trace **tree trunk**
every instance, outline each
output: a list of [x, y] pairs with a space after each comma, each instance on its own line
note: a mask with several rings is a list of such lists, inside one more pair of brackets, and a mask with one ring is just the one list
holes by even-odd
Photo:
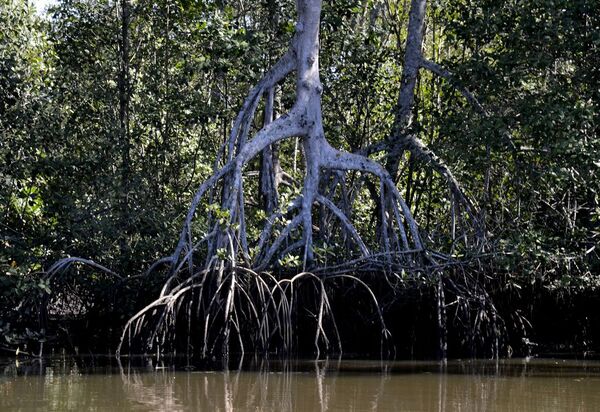
[[[305, 269], [314, 265], [313, 212], [314, 204], [320, 204], [335, 216], [342, 234], [354, 240], [357, 249], [365, 258], [371, 254], [350, 219], [351, 214], [347, 205], [337, 206], [335, 199], [326, 198], [319, 190], [321, 178], [332, 170], [342, 174], [351, 170], [375, 176], [380, 184], [381, 219], [380, 238], [381, 252], [389, 258], [400, 250], [422, 250], [422, 245], [416, 223], [389, 175], [380, 164], [364, 156], [340, 151], [332, 147], [325, 138], [322, 120], [321, 103], [322, 86], [319, 75], [319, 36], [321, 0], [297, 0], [298, 19], [295, 33], [288, 51], [265, 75], [249, 93], [234, 123], [230, 136], [223, 149], [225, 165], [200, 187], [192, 203], [177, 247], [172, 257], [173, 269], [177, 268], [178, 259], [191, 260], [191, 256], [182, 256], [183, 249], [192, 250], [189, 233], [196, 209], [205, 193], [221, 182], [222, 208], [230, 212], [230, 226], [225, 229], [215, 226], [214, 238], [219, 239], [220, 248], [227, 247], [230, 261], [234, 264], [239, 253], [249, 258], [249, 241], [246, 237], [242, 169], [253, 158], [262, 153], [264, 158], [272, 159], [273, 149], [284, 138], [300, 137], [304, 153], [305, 171], [302, 193], [289, 207], [287, 213], [298, 212], [274, 238], [273, 224], [283, 215], [279, 212], [268, 213], [267, 223], [258, 240], [258, 253], [252, 266], [260, 270], [266, 268], [275, 258], [298, 248], [302, 249], [303, 265]], [[272, 104], [268, 91], [294, 70], [296, 71], [296, 101], [290, 111], [274, 120], [269, 115]], [[248, 136], [250, 125], [260, 100], [266, 94], [267, 117], [264, 126], [252, 139]], [[270, 160], [262, 163], [262, 180], [261, 189], [264, 196], [270, 196], [267, 189], [273, 186], [274, 163]], [[320, 232], [331, 231], [332, 227], [320, 227]], [[266, 201], [266, 207], [275, 209], [272, 201]], [[301, 241], [293, 239], [301, 233]], [[344, 185], [345, 179], [339, 179], [340, 184]]]
[[129, 73], [129, 37], [130, 9], [129, 0], [120, 0], [121, 26], [119, 54], [119, 77], [118, 81], [119, 97], [119, 140], [118, 144], [120, 148], [121, 162], [120, 215], [120, 228], [123, 233], [120, 240], [120, 252], [122, 261], [126, 262], [129, 254], [128, 239], [130, 220], [129, 191], [131, 175], [130, 142], [129, 139], [129, 104], [130, 96]]
[[[466, 196], [460, 184], [448, 166], [411, 131], [413, 116], [413, 109], [415, 98], [415, 88], [419, 71], [423, 66], [439, 74], [444, 71], [433, 63], [423, 58], [422, 47], [427, 5], [427, 0], [412, 0], [409, 15], [408, 30], [400, 89], [395, 118], [388, 144], [388, 160], [386, 166], [387, 171], [396, 182], [400, 162], [402, 158], [404, 149], [411, 153], [411, 159], [418, 160], [434, 169], [447, 181], [452, 196], [458, 201], [472, 221], [478, 238], [482, 239], [485, 235], [485, 230], [478, 213], [470, 199]], [[460, 91], [471, 103], [477, 100], [465, 89]], [[477, 101], [476, 109], [483, 110]]]
[[422, 48], [425, 16], [427, 3], [426, 0], [412, 0], [409, 15], [408, 31], [401, 80], [401, 86], [398, 99], [394, 123], [390, 140], [390, 145], [388, 161], [386, 167], [392, 178], [396, 179], [403, 149], [410, 147], [410, 138], [409, 131], [412, 121], [412, 116], [415, 97], [415, 87], [422, 59]]
[[[129, 333], [138, 334], [142, 323], [152, 321], [146, 315], [157, 309], [161, 313], [149, 342], [153, 341], [161, 327], [174, 329], [175, 310], [183, 295], [197, 289], [201, 296], [206, 290], [211, 301], [198, 310], [205, 327], [203, 355], [208, 353], [209, 317], [224, 316], [223, 325], [218, 335], [223, 343], [223, 353], [228, 353], [230, 331], [237, 333], [242, 349], [241, 332], [238, 316], [253, 316], [258, 323], [267, 322], [266, 330], [270, 319], [257, 313], [273, 309], [285, 328], [294, 303], [287, 300], [287, 292], [298, 279], [309, 278], [321, 287], [321, 299], [315, 343], [318, 352], [320, 336], [327, 344], [322, 321], [325, 308], [329, 306], [324, 285], [326, 279], [335, 279], [329, 268], [315, 268], [313, 225], [320, 221], [319, 236], [326, 240], [334, 234], [352, 241], [345, 244], [354, 248], [343, 255], [350, 265], [365, 262], [380, 270], [414, 267], [422, 261], [423, 247], [416, 222], [390, 176], [382, 165], [365, 156], [337, 150], [328, 143], [324, 133], [321, 106], [322, 87], [319, 75], [319, 36], [321, 0], [298, 0], [296, 31], [288, 50], [249, 93], [221, 150], [223, 165], [198, 188], [190, 207], [173, 254], [159, 263], [171, 262], [171, 273], [164, 285], [159, 298], [130, 319], [124, 330], [118, 352]], [[266, 196], [266, 185], [273, 185], [273, 149], [281, 140], [298, 137], [304, 150], [305, 173], [301, 195], [290, 202], [286, 211], [273, 210], [258, 238], [249, 240], [245, 230], [244, 185], [243, 168], [257, 156], [263, 155], [261, 179], [267, 183], [260, 188]], [[352, 205], [345, 190], [345, 174], [349, 171], [358, 171], [362, 180], [372, 176], [378, 182], [380, 225], [374, 247], [378, 250], [370, 250], [352, 221]], [[208, 219], [208, 234], [196, 243], [192, 239], [192, 223], [205, 195], [217, 191], [221, 193], [221, 208], [230, 219], [225, 224]], [[296, 75], [296, 101], [288, 112], [275, 119], [271, 118], [272, 96], [271, 89], [295, 69]], [[291, 278], [276, 275], [277, 271], [262, 272], [298, 249], [304, 270], [321, 270], [321, 274], [303, 272]], [[249, 136], [250, 127], [261, 98], [266, 95], [266, 116], [263, 128], [253, 136]], [[338, 267], [338, 277], [354, 281], [366, 289], [373, 299], [381, 320], [383, 337], [388, 335], [375, 295], [363, 281]], [[202, 246], [209, 256], [203, 269], [193, 265], [193, 255]], [[290, 346], [292, 330], [280, 330], [284, 349]], [[240, 295], [250, 301], [251, 311], [235, 310], [240, 303]], [[243, 290], [250, 285], [258, 287], [261, 301], [251, 302], [256, 293]], [[312, 211], [326, 211], [333, 219], [315, 219]], [[249, 242], [256, 241], [257, 254], [249, 256]], [[255, 337], [255, 341], [268, 344], [268, 334]], [[250, 274], [249, 283], [239, 280], [244, 274]], [[341, 185], [340, 198], [336, 197], [336, 185]], [[213, 248], [216, 241], [219, 246], [214, 255]], [[336, 175], [332, 183], [327, 178]], [[238, 264], [241, 256], [244, 264]], [[260, 324], [255, 330], [262, 331]], [[336, 225], [330, 223], [335, 217]]]

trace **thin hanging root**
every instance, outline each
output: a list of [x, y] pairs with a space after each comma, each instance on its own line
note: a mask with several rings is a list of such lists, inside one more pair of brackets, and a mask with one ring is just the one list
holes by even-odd
[[[68, 269], [75, 264], [90, 268], [105, 274], [116, 280], [117, 285], [125, 281], [145, 276], [151, 272], [149, 271], [143, 275], [139, 275], [126, 278], [106, 267], [97, 263], [92, 260], [75, 257], [61, 259], [56, 262], [46, 271], [41, 274], [41, 279], [50, 286], [50, 292], [44, 294], [41, 300], [34, 295], [28, 295], [24, 301], [25, 306], [37, 307], [40, 330], [44, 331], [46, 327], [45, 321], [48, 316], [48, 307], [51, 301], [51, 294], [60, 283], [67, 273]], [[43, 345], [41, 345], [39, 355], [41, 357]]]
[[[335, 275], [323, 278], [307, 271], [288, 279], [278, 279], [267, 273], [258, 274], [244, 267], [223, 278], [218, 285], [209, 286], [206, 282], [213, 282], [218, 278], [205, 273], [202, 282], [179, 285], [143, 309], [130, 319], [123, 331], [117, 354], [121, 356], [124, 345], [134, 349], [138, 340], [145, 342], [144, 347], [147, 352], [159, 347], [162, 352], [176, 341], [175, 324], [179, 317], [185, 317], [188, 324], [203, 323], [202, 351], [201, 355], [205, 357], [218, 353], [226, 355], [231, 352], [231, 333], [235, 334], [239, 351], [245, 351], [248, 346], [268, 351], [274, 339], [283, 343], [282, 349], [289, 352], [294, 350], [294, 319], [299, 313], [309, 309], [304, 301], [299, 307], [299, 287], [307, 282], [313, 286], [318, 298], [315, 321], [314, 350], [318, 357], [323, 350], [330, 352], [333, 342], [338, 353], [342, 352], [341, 338], [329, 299], [326, 283], [340, 279], [350, 280], [363, 288], [370, 296], [380, 321], [382, 339], [388, 338], [389, 332], [386, 327], [381, 308], [374, 293], [366, 283], [357, 277], [348, 275]], [[200, 290], [194, 303], [203, 309], [195, 314], [192, 310], [178, 311], [191, 303], [195, 295], [190, 292]], [[331, 325], [331, 331], [327, 330], [326, 324]], [[219, 334], [212, 334], [217, 327]], [[220, 341], [221, 348], [216, 350]]]
[[68, 257], [60, 260], [53, 264], [44, 274], [44, 279], [49, 282], [52, 281], [54, 277], [59, 276], [66, 272], [69, 267], [76, 263], [82, 264], [91, 268], [99, 270], [120, 280], [124, 279], [122, 276], [111, 270], [91, 260], [75, 257]]

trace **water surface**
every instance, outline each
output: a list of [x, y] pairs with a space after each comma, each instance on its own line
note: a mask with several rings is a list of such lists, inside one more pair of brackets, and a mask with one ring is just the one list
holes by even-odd
[[120, 364], [91, 358], [61, 358], [42, 361], [21, 361], [7, 360], [0, 362], [0, 411], [90, 410], [247, 411], [533, 411], [600, 411], [600, 362], [591, 361], [539, 360], [479, 361], [454, 361], [443, 364], [431, 362], [328, 361], [255, 363], [231, 370], [209, 370], [205, 367], [172, 368], [148, 360]]

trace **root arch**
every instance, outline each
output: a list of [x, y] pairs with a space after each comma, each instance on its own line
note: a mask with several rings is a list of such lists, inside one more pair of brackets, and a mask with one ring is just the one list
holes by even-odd
[[[331, 147], [325, 136], [321, 108], [322, 87], [319, 76], [319, 29], [321, 2], [314, 0], [301, 0], [297, 2], [298, 18], [295, 34], [290, 43], [289, 49], [248, 94], [235, 121], [228, 140], [221, 149], [219, 154], [223, 165], [216, 168], [214, 174], [200, 186], [192, 202], [176, 248], [170, 259], [173, 274], [182, 266], [182, 260], [186, 261], [191, 271], [194, 246], [191, 234], [193, 221], [202, 200], [220, 195], [220, 210], [227, 214], [228, 222], [226, 226], [209, 214], [209, 232], [214, 234], [207, 244], [206, 256], [213, 256], [217, 250], [227, 250], [228, 265], [234, 267], [239, 264], [263, 271], [292, 244], [294, 249], [301, 249], [302, 267], [305, 271], [315, 266], [314, 239], [315, 220], [313, 209], [315, 205], [320, 205], [338, 220], [337, 230], [353, 242], [352, 253], [365, 257], [375, 253], [387, 253], [391, 256], [399, 256], [395, 252], [424, 250], [417, 225], [391, 177], [383, 166], [363, 155], [344, 152]], [[258, 239], [247, 239], [243, 168], [261, 153], [269, 153], [278, 142], [290, 138], [300, 138], [304, 156], [305, 168], [301, 195], [284, 211], [269, 209], [265, 227]], [[380, 188], [381, 214], [377, 245], [372, 250], [352, 222], [350, 214], [352, 207], [345, 198], [338, 202], [332, 195], [335, 190], [326, 193], [319, 189], [324, 176], [333, 171], [341, 176], [337, 184], [343, 185], [345, 173], [355, 171], [377, 178]], [[292, 72], [296, 72], [296, 101], [289, 111], [273, 121], [265, 121], [265, 126], [253, 136], [249, 136], [250, 127], [262, 98], [272, 99], [272, 88]], [[277, 235], [273, 229], [275, 220], [294, 214]], [[324, 227], [318, 227], [319, 234], [332, 229]], [[250, 253], [251, 245], [255, 245], [255, 253]]]
[[[242, 353], [249, 342], [255, 350], [269, 350], [274, 340], [283, 351], [292, 351], [293, 320], [298, 287], [309, 284], [316, 302], [313, 306], [315, 325], [314, 348], [318, 355], [321, 349], [341, 351], [341, 340], [331, 306], [329, 286], [335, 282], [352, 282], [366, 292], [377, 313], [383, 342], [389, 336], [379, 304], [369, 285], [351, 273], [357, 268], [386, 274], [409, 270], [418, 271], [433, 261], [420, 236], [418, 226], [388, 170], [365, 154], [344, 152], [332, 146], [325, 137], [321, 107], [322, 86], [319, 75], [319, 35], [321, 0], [297, 0], [297, 25], [289, 49], [250, 91], [244, 101], [227, 140], [219, 150], [212, 175], [199, 186], [192, 200], [173, 253], [152, 265], [145, 276], [168, 264], [169, 270], [159, 297], [132, 317], [125, 326], [117, 354], [127, 347], [162, 352], [177, 333], [179, 318], [187, 321], [189, 340], [192, 322], [201, 329], [201, 350], [203, 357], [218, 352], [227, 354], [237, 337], [237, 347]], [[250, 234], [246, 220], [247, 208], [244, 170], [259, 156], [271, 153], [280, 142], [294, 138], [301, 143], [304, 162], [304, 175], [300, 193], [288, 204], [275, 207], [272, 199], [261, 206], [266, 215], [264, 225], [258, 234]], [[276, 119], [266, 116], [263, 127], [251, 136], [251, 130], [261, 99], [266, 98], [266, 106], [272, 106], [273, 88], [292, 73], [296, 75], [296, 100], [290, 109]], [[348, 187], [346, 177], [351, 174], [359, 174], [358, 182], [373, 178], [377, 202], [378, 224], [365, 237], [365, 225], [359, 227], [352, 215], [360, 187]], [[343, 239], [338, 245], [345, 256], [325, 266], [319, 264], [316, 254], [319, 239]], [[291, 252], [299, 253], [300, 274], [275, 276], [268, 270], [283, 266], [280, 262]], [[109, 270], [91, 263], [93, 268], [115, 275]], [[54, 273], [66, 267], [64, 262], [49, 272]], [[274, 167], [265, 167], [262, 173], [274, 173]], [[199, 237], [195, 234], [200, 226], [205, 233]], [[275, 182], [275, 176], [266, 176], [266, 181]]]
[[[144, 335], [146, 348], [160, 348], [176, 330], [175, 322], [183, 309], [191, 312], [183, 318], [192, 323], [193, 311], [202, 325], [202, 356], [216, 352], [227, 353], [236, 336], [238, 350], [242, 351], [249, 340], [255, 349], [269, 349], [274, 338], [283, 352], [292, 350], [293, 340], [292, 316], [295, 309], [297, 288], [304, 284], [312, 285], [316, 301], [313, 306], [315, 323], [314, 347], [317, 356], [321, 349], [341, 351], [341, 342], [331, 307], [328, 289], [332, 282], [351, 282], [366, 291], [378, 314], [383, 340], [389, 335], [376, 296], [366, 283], [338, 265], [336, 272], [324, 273], [315, 256], [317, 247], [315, 237], [344, 239], [345, 256], [349, 265], [373, 263], [375, 270], [390, 271], [416, 267], [426, 253], [416, 222], [390, 175], [383, 166], [365, 155], [345, 152], [332, 147], [325, 137], [321, 107], [322, 86], [319, 76], [319, 33], [321, 0], [297, 0], [297, 28], [288, 50], [249, 92], [234, 123], [228, 139], [220, 148], [214, 172], [197, 190], [191, 204], [173, 254], [162, 261], [170, 262], [170, 273], [158, 299], [133, 316], [125, 327], [118, 352]], [[269, 156], [280, 142], [293, 138], [301, 143], [304, 161], [304, 173], [301, 191], [289, 204], [274, 208], [272, 199], [260, 205], [267, 216], [259, 235], [250, 236], [246, 222], [246, 197], [244, 169], [259, 156]], [[345, 178], [350, 172], [375, 179], [379, 187], [379, 226], [367, 239], [353, 221], [352, 214], [356, 196], [349, 193]], [[288, 111], [275, 119], [267, 112], [263, 127], [251, 137], [250, 130], [261, 101], [264, 97], [266, 110], [272, 110], [273, 88], [294, 71], [296, 78], [296, 101]], [[299, 253], [301, 274], [277, 277], [267, 272], [292, 252]], [[193, 234], [195, 218], [208, 203], [205, 234], [199, 241]], [[263, 176], [275, 169], [263, 163], [260, 180], [275, 182], [275, 176]], [[213, 199], [219, 199], [216, 210]], [[252, 324], [250, 333], [244, 327]]]

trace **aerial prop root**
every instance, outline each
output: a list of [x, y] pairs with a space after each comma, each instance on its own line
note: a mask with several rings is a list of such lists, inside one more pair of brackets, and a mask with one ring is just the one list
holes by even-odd
[[[321, 110], [321, 86], [318, 67], [320, 1], [300, 0], [298, 4], [298, 24], [288, 52], [273, 66], [249, 93], [235, 121], [228, 139], [220, 150], [212, 176], [202, 183], [194, 195], [173, 253], [151, 267], [150, 273], [164, 263], [170, 265], [168, 277], [158, 299], [130, 319], [125, 328], [119, 351], [126, 337], [151, 331], [145, 346], [158, 346], [167, 341], [167, 334], [174, 334], [182, 299], [195, 298], [192, 302], [204, 325], [204, 353], [212, 351], [209, 341], [216, 345], [214, 325], [221, 333], [223, 347], [228, 349], [231, 333], [237, 334], [241, 348], [244, 329], [242, 319], [253, 318], [259, 332], [258, 341], [264, 347], [275, 333], [283, 336], [287, 346], [291, 345], [290, 314], [293, 310], [294, 284], [299, 279], [312, 279], [317, 284], [330, 280], [304, 274], [293, 281], [277, 280], [273, 277], [263, 276], [261, 281], [249, 282], [248, 268], [255, 268], [255, 274], [269, 267], [276, 258], [297, 248], [304, 248], [304, 269], [313, 267], [313, 204], [318, 203], [339, 221], [339, 230], [351, 239], [363, 258], [383, 253], [390, 269], [394, 257], [405, 257], [397, 252], [423, 249], [416, 223], [391, 178], [380, 164], [364, 156], [340, 151], [332, 148], [325, 138]], [[246, 230], [243, 179], [243, 169], [256, 156], [277, 142], [296, 136], [302, 141], [306, 169], [302, 194], [284, 213], [279, 211], [270, 216], [258, 240], [258, 252], [251, 257]], [[351, 203], [336, 200], [334, 194], [319, 193], [319, 185], [324, 173], [337, 172], [343, 186], [343, 174], [348, 171], [356, 171], [374, 176], [379, 180], [381, 201], [380, 231], [376, 240], [378, 250], [370, 250], [350, 218]], [[249, 140], [248, 135], [260, 100], [266, 91], [282, 80], [294, 69], [297, 73], [296, 101], [288, 113], [267, 124]], [[227, 225], [209, 216], [207, 234], [198, 241], [194, 239], [193, 221], [202, 202], [212, 203], [218, 193], [220, 209], [227, 212]], [[320, 298], [316, 344], [323, 341], [327, 346], [331, 341], [324, 332], [323, 320], [331, 312], [325, 289], [323, 285], [317, 290]], [[277, 235], [274, 226], [278, 216], [298, 211], [297, 215], [289, 220]], [[193, 259], [200, 254], [200, 247], [206, 247], [205, 261], [202, 265]], [[296, 241], [301, 229], [302, 241]]]
[[[240, 149], [239, 153], [202, 184], [194, 197], [180, 235], [180, 240], [171, 258], [171, 274], [177, 274], [184, 264], [189, 262], [198, 245], [193, 245], [190, 229], [198, 207], [206, 193], [222, 184], [227, 197], [223, 201], [221, 207], [229, 213], [229, 224], [226, 228], [214, 221], [210, 236], [230, 239], [223, 244], [228, 250], [230, 260], [235, 267], [238, 254], [243, 256], [247, 266], [252, 267], [259, 271], [266, 269], [278, 252], [295, 230], [308, 221], [312, 223], [311, 209], [313, 202], [323, 205], [340, 222], [339, 229], [351, 238], [362, 256], [366, 257], [372, 253], [347, 215], [348, 204], [337, 205], [335, 200], [318, 192], [318, 185], [306, 185], [303, 194], [292, 201], [285, 212], [277, 211], [270, 215], [257, 241], [258, 249], [254, 261], [250, 262], [248, 242], [245, 236], [245, 219], [243, 207], [243, 167], [267, 146], [292, 136], [305, 135], [302, 125], [299, 121], [302, 117], [303, 107], [296, 107], [287, 114], [266, 126]], [[343, 173], [353, 170], [373, 175], [380, 181], [380, 189], [382, 209], [380, 242], [386, 252], [392, 255], [396, 252], [414, 249], [423, 250], [417, 226], [408, 207], [390, 177], [381, 165], [364, 156], [342, 152], [331, 147], [323, 138], [318, 144], [319, 156], [312, 158], [318, 179], [325, 169]], [[296, 210], [300, 210], [298, 214], [288, 222], [277, 237], [270, 242], [275, 221]], [[312, 250], [312, 237], [299, 246]], [[314, 175], [305, 179], [315, 179]], [[195, 270], [190, 264], [190, 271]]]

